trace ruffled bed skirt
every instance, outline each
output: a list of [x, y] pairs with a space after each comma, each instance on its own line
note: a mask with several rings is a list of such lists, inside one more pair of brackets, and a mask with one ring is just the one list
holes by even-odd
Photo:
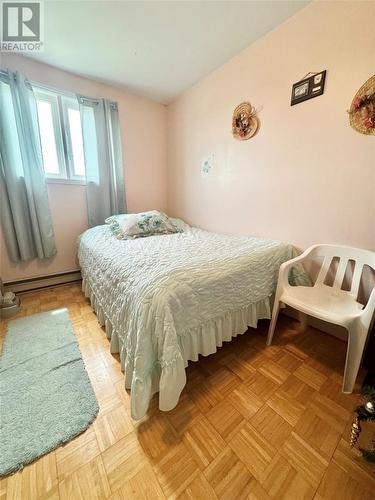
[[133, 380], [132, 363], [127, 362], [127, 355], [120, 332], [115, 329], [111, 320], [103, 309], [87, 280], [83, 277], [82, 288], [85, 295], [90, 299], [92, 308], [96, 313], [100, 325], [105, 327], [107, 337], [110, 341], [110, 353], [120, 353], [121, 368], [125, 376], [125, 389], [131, 389], [131, 408], [132, 418], [141, 419], [147, 411], [150, 400], [155, 393], [159, 392], [159, 408], [163, 411], [169, 411], [177, 405], [180, 394], [186, 382], [185, 369], [189, 361], [197, 361], [200, 355], [207, 356], [217, 352], [217, 347], [221, 347], [224, 342], [229, 342], [233, 337], [245, 333], [249, 327], [256, 328], [258, 319], [269, 319], [271, 315], [271, 296], [241, 309], [224, 313], [223, 316], [208, 321], [197, 327], [180, 333], [178, 340], [182, 356], [167, 365], [156, 364], [148, 380]]

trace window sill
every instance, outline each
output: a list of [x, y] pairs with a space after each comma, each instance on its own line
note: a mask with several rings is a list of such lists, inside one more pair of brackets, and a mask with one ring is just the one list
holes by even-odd
[[51, 178], [46, 177], [46, 180], [47, 184], [57, 184], [76, 185], [81, 185], [86, 186], [86, 181], [84, 180], [67, 179]]

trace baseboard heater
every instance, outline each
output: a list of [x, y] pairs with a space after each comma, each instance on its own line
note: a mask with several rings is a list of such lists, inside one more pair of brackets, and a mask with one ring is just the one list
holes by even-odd
[[5, 291], [11, 291], [15, 293], [19, 292], [23, 292], [65, 284], [74, 283], [81, 281], [81, 274], [79, 270], [75, 270], [67, 272], [35, 277], [27, 279], [13, 281], [4, 283], [4, 287]]

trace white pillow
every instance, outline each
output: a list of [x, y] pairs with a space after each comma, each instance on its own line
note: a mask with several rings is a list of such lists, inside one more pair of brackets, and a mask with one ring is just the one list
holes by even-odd
[[170, 234], [178, 232], [181, 232], [171, 221], [165, 213], [155, 210], [134, 214], [121, 214], [107, 218], [105, 222], [110, 225], [110, 228], [113, 234], [119, 239], [126, 239], [150, 236], [159, 234]]

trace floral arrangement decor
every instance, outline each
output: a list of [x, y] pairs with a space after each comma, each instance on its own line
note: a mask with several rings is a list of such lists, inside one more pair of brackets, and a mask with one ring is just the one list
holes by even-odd
[[248, 102], [243, 102], [235, 108], [233, 113], [232, 122], [232, 129], [233, 137], [239, 140], [246, 140], [254, 136], [258, 129], [259, 125], [259, 120], [256, 114], [257, 112], [253, 106]]
[[[355, 411], [356, 415], [355, 419], [352, 424], [351, 433], [350, 446], [353, 447], [356, 445], [362, 429], [361, 422], [375, 422], [375, 389], [368, 386], [363, 388], [363, 393], [367, 400], [365, 403], [357, 407]], [[361, 447], [359, 448], [362, 454], [363, 458], [370, 462], [375, 463], [375, 434], [372, 440], [372, 444], [371, 448], [365, 448]]]
[[368, 135], [375, 135], [375, 75], [365, 82], [365, 83], [359, 90], [353, 100], [349, 112], [350, 125], [359, 132]]

